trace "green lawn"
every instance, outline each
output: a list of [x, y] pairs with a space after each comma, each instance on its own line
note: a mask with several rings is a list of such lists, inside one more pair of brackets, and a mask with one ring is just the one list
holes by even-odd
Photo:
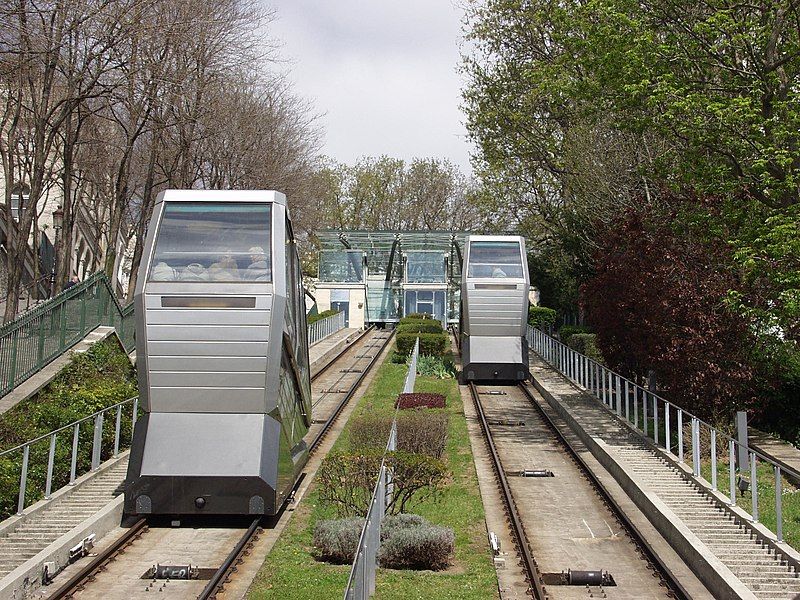
[[[440, 393], [446, 395], [451, 418], [446, 459], [453, 478], [436, 502], [431, 501], [415, 506], [414, 511], [436, 524], [452, 527], [457, 538], [454, 565], [445, 572], [378, 570], [375, 599], [445, 598], [474, 599], [498, 598], [497, 580], [487, 542], [483, 508], [478, 487], [459, 390], [456, 381], [418, 377], [415, 391]], [[278, 598], [282, 600], [316, 598], [330, 600], [342, 598], [351, 566], [334, 566], [318, 562], [312, 556], [312, 528], [317, 519], [334, 517], [332, 511], [323, 509], [319, 504], [314, 484], [302, 502], [282, 536], [266, 559], [250, 591], [249, 597], [253, 599]], [[401, 391], [406, 372], [406, 366], [385, 362], [379, 369], [374, 380], [356, 408], [355, 414], [393, 411], [394, 398]], [[334, 446], [341, 449], [347, 443], [347, 427]]]

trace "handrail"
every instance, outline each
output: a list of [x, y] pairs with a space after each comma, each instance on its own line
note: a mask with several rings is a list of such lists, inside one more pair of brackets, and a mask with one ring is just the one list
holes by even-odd
[[308, 344], [311, 346], [318, 343], [337, 332], [345, 328], [345, 317], [344, 312], [340, 311], [335, 314], [314, 322], [308, 325]]
[[[728, 442], [729, 506], [736, 506], [738, 485], [737, 472], [744, 469], [737, 468], [736, 450], [745, 451], [749, 458], [752, 495], [752, 523], [759, 523], [757, 472], [757, 459], [771, 465], [775, 479], [775, 510], [776, 524], [775, 541], [783, 543], [783, 515], [781, 498], [782, 478], [786, 475], [795, 478], [800, 478], [796, 471], [779, 464], [767, 455], [727, 435], [693, 414], [619, 374], [540, 330], [528, 326], [527, 338], [530, 348], [559, 372], [584, 389], [624, 420], [646, 439], [674, 456], [678, 462], [690, 468], [695, 479], [701, 476], [701, 453], [700, 434], [702, 426], [708, 429], [710, 438], [711, 490], [718, 493], [717, 442]], [[686, 421], [691, 424], [691, 438], [689, 448], [692, 458], [692, 465], [685, 462], [683, 425]], [[671, 417], [674, 412], [677, 444], [672, 444]], [[652, 420], [652, 436], [648, 434]], [[678, 455], [673, 455], [673, 445]]]
[[6, 394], [84, 338], [90, 331], [101, 325], [113, 326], [126, 351], [133, 350], [133, 304], [122, 306], [116, 297], [104, 273], [96, 273], [80, 283], [60, 293], [0, 327], [0, 395]]

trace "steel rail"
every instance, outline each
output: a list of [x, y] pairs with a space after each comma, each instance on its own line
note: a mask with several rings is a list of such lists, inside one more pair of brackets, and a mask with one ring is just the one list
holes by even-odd
[[470, 382], [469, 387], [483, 433], [489, 450], [493, 468], [497, 477], [509, 517], [512, 533], [515, 539], [521, 556], [526, 578], [530, 586], [530, 590], [535, 600], [545, 600], [547, 595], [541, 580], [541, 575], [533, 555], [527, 543], [523, 524], [515, 505], [511, 489], [501, 464], [499, 454], [495, 446], [475, 384]]
[[526, 384], [520, 382], [519, 387], [531, 404], [535, 407], [537, 411], [582, 472], [587, 478], [603, 501], [625, 529], [627, 534], [637, 545], [648, 561], [659, 573], [674, 596], [682, 600], [691, 600], [691, 595], [646, 539], [644, 535], [630, 519], [619, 504], [581, 456], [535, 398]]
[[[324, 437], [328, 432], [344, 407], [354, 395], [366, 376], [371, 370], [388, 345], [394, 337], [394, 329], [390, 334], [372, 358], [369, 363], [352, 385], [346, 394], [338, 404], [317, 435], [309, 447], [309, 454], [313, 453], [318, 447]], [[331, 362], [338, 361], [338, 357]]]
[[147, 520], [143, 518], [137, 521], [121, 536], [107, 548], [97, 555], [94, 559], [49, 596], [50, 600], [59, 600], [72, 597], [78, 591], [98, 572], [102, 569], [104, 565], [113, 559], [126, 547], [147, 530]]
[[231, 551], [200, 594], [198, 596], [198, 600], [207, 600], [216, 597], [216, 594], [221, 591], [227, 580], [228, 574], [235, 570], [237, 562], [246, 549], [249, 543], [259, 531], [262, 517], [257, 517], [251, 524]]
[[317, 372], [309, 378], [311, 382], [315, 381], [320, 376], [324, 373], [335, 363], [353, 348], [371, 331], [375, 330], [375, 326], [373, 324], [362, 332], [352, 341], [339, 352]]

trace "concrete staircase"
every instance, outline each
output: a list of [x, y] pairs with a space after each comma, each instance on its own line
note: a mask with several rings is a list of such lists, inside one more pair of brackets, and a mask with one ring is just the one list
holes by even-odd
[[35, 556], [60, 537], [96, 513], [122, 492], [122, 486], [127, 470], [127, 457], [98, 473], [74, 491], [59, 498], [27, 517], [14, 530], [0, 538], [0, 578], [4, 577], [27, 560]]
[[711, 498], [692, 483], [683, 478], [676, 468], [644, 445], [631, 444], [627, 439], [616, 442], [605, 438], [606, 442], [613, 446], [629, 470], [636, 475], [640, 483], [658, 496], [705, 545], [760, 599], [771, 600], [785, 600], [798, 597], [800, 593], [800, 580], [797, 571], [771, 549], [759, 541], [753, 533], [742, 525], [735, 522], [733, 516], [715, 504]]

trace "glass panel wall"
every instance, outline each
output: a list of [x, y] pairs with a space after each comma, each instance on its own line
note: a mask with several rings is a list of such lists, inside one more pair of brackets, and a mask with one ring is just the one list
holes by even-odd
[[406, 283], [444, 283], [446, 280], [445, 265], [445, 254], [440, 252], [418, 251], [406, 253]]
[[320, 282], [360, 283], [364, 281], [363, 270], [363, 252], [358, 250], [324, 250], [320, 252], [319, 275]]

